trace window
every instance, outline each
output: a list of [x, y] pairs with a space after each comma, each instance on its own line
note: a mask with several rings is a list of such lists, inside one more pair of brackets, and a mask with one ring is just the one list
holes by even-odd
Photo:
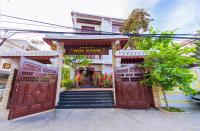
[[85, 26], [81, 26], [81, 30], [84, 31], [95, 31], [95, 27]]
[[82, 23], [96, 25], [101, 25], [101, 21], [93, 20], [89, 19], [85, 19], [77, 18], [77, 23]]
[[118, 26], [114, 25], [112, 27], [112, 32], [117, 32], [118, 33], [121, 26], [116, 25]]

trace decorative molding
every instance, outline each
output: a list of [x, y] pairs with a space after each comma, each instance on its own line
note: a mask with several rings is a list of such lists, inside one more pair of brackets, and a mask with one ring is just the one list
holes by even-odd
[[116, 51], [116, 52], [115, 56], [118, 57], [128, 57], [131, 56], [129, 57], [140, 56], [145, 56], [145, 52], [142, 50], [120, 50]]

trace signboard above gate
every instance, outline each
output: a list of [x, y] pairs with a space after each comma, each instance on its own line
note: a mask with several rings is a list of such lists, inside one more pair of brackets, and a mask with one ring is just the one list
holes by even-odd
[[108, 55], [109, 53], [108, 47], [68, 47], [67, 49], [66, 47], [66, 52], [64, 52], [68, 55]]

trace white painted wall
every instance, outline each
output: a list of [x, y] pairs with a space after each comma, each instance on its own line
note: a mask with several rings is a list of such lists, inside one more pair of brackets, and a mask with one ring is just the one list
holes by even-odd
[[106, 19], [102, 19], [101, 24], [101, 31], [110, 32], [112, 32], [112, 22], [111, 21]]
[[102, 60], [103, 64], [112, 64], [112, 50], [109, 50], [109, 55], [103, 55], [103, 56]]

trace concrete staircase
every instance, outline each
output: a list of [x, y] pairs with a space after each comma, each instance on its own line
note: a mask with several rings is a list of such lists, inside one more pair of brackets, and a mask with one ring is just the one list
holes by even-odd
[[64, 109], [81, 108], [114, 108], [113, 92], [112, 91], [108, 91], [104, 90], [106, 91], [67, 91], [61, 92], [58, 105], [55, 107], [58, 109]]

